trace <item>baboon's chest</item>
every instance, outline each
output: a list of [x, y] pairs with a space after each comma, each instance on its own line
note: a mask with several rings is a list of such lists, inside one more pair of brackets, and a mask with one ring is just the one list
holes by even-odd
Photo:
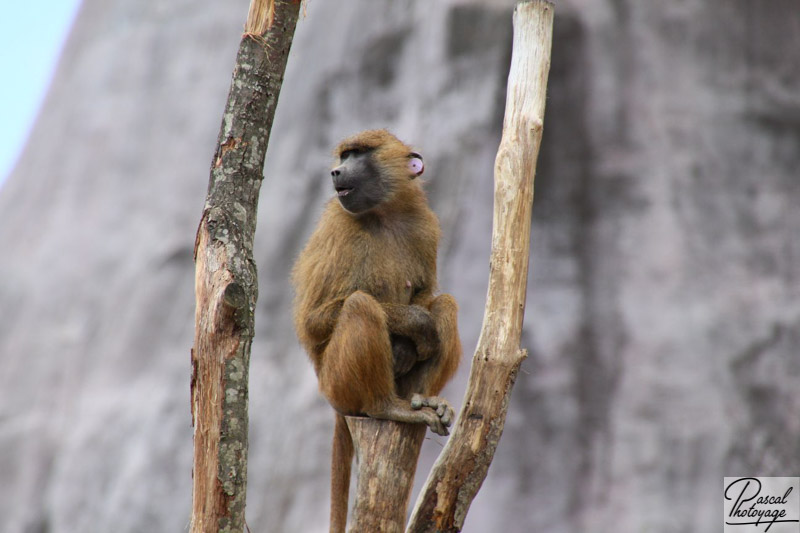
[[402, 238], [394, 238], [382, 235], [382, 239], [359, 243], [361, 248], [354, 256], [361, 258], [360, 264], [352, 265], [356, 290], [366, 291], [382, 302], [409, 304], [413, 294], [426, 286], [429, 278], [428, 272], [431, 268], [426, 257], [430, 257], [427, 243], [411, 234]]

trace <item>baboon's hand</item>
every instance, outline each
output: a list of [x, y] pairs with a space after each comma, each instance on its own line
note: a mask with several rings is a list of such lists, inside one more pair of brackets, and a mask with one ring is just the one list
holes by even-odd
[[412, 337], [420, 360], [425, 360], [437, 356], [441, 348], [441, 341], [432, 316], [428, 310], [418, 305], [412, 305], [408, 307], [408, 319], [409, 323], [408, 328], [412, 333]]

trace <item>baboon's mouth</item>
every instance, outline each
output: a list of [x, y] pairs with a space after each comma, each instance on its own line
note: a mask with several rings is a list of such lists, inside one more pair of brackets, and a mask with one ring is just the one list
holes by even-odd
[[348, 195], [353, 189], [354, 188], [340, 187], [335, 187], [336, 192], [338, 197], [342, 197]]

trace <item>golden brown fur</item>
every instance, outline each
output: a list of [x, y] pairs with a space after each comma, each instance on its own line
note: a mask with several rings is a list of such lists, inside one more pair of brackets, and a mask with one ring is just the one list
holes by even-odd
[[437, 295], [436, 260], [440, 228], [417, 178], [408, 165], [409, 157], [419, 157], [386, 130], [369, 130], [344, 140], [335, 151], [338, 160], [347, 150], [355, 150], [367, 168], [375, 169], [363, 180], [380, 180], [385, 189], [379, 202], [366, 211], [356, 215], [344, 209], [336, 197], [328, 202], [319, 223], [297, 261], [291, 277], [296, 290], [294, 321], [300, 342], [308, 352], [318, 377], [320, 389], [337, 412], [332, 479], [332, 531], [344, 531], [352, 447], [342, 415], [364, 414], [378, 418], [425, 423], [438, 433], [445, 434], [453, 410], [442, 400], [435, 397], [455, 372], [462, 352], [457, 329], [457, 305], [451, 295]]

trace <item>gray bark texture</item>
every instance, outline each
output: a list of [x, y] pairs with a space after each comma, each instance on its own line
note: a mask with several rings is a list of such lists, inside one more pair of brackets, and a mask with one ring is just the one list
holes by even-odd
[[[192, 473], [192, 533], [242, 532], [245, 528], [249, 425], [248, 402], [249, 371], [258, 283], [253, 251], [259, 193], [263, 178], [264, 162], [299, 10], [299, 3], [286, 0], [271, 3], [252, 2], [246, 25], [247, 33], [241, 38], [210, 173], [209, 186], [194, 247], [196, 308], [194, 345], [191, 351], [191, 405], [194, 451]], [[274, 12], [271, 23], [256, 24], [256, 13]]]
[[[719, 531], [723, 475], [796, 475], [800, 470], [800, 178], [800, 12], [793, 0], [688, 0], [670, 3], [629, 0], [563, 1], [556, 3], [552, 61], [533, 212], [531, 265], [521, 347], [530, 351], [518, 374], [503, 435], [487, 478], [467, 516], [463, 531], [526, 533]], [[194, 239], [247, 2], [85, 0], [26, 150], [0, 194], [0, 530], [14, 533], [184, 531], [190, 522], [192, 449], [189, 352], [194, 332]], [[424, 154], [428, 194], [444, 228], [439, 268], [442, 289], [458, 298], [465, 354], [476, 346], [486, 297], [492, 209], [492, 168], [500, 137], [510, 46], [512, 1], [312, 0], [298, 24], [268, 151], [255, 244], [259, 289], [251, 363], [247, 524], [253, 532], [326, 531], [332, 411], [317, 392], [316, 378], [291, 329], [288, 270], [331, 192], [327, 171], [332, 147], [341, 137], [368, 127], [388, 127]], [[444, 439], [427, 435], [415, 481], [421, 486]], [[457, 407], [463, 398], [467, 363], [445, 394]]]

